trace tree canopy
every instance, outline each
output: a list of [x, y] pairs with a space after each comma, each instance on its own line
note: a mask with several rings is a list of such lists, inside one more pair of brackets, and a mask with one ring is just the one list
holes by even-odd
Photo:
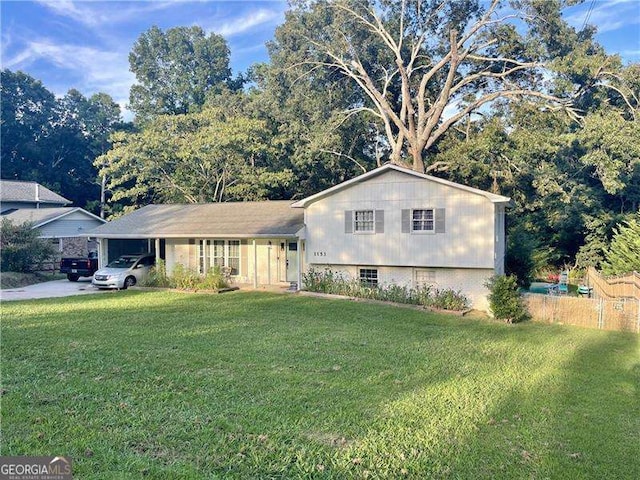
[[87, 98], [74, 88], [64, 96], [58, 99], [39, 81], [24, 73], [2, 70], [1, 75], [2, 114], [0, 134], [2, 169], [2, 178], [39, 182], [73, 201], [75, 205], [97, 210], [100, 188], [96, 178], [97, 170], [92, 166], [95, 157], [110, 148], [109, 135], [114, 131], [123, 127], [119, 105], [107, 94], [99, 93]]
[[231, 71], [229, 65], [230, 52], [226, 41], [222, 36], [212, 33], [208, 35], [198, 26], [169, 28], [166, 32], [155, 26], [139, 36], [129, 56], [130, 70], [136, 77], [137, 83], [132, 86], [130, 93], [130, 107], [139, 121], [148, 120], [152, 115], [171, 114], [182, 114], [198, 110], [203, 106], [208, 95], [219, 90], [231, 81]]

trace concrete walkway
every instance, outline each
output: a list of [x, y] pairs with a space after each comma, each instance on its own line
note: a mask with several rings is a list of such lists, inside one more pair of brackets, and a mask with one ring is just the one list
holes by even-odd
[[62, 297], [87, 294], [103, 293], [109, 290], [100, 290], [92, 286], [90, 278], [84, 278], [76, 282], [71, 282], [66, 279], [50, 281], [28, 286], [11, 289], [0, 290], [0, 301], [24, 300], [33, 299]]

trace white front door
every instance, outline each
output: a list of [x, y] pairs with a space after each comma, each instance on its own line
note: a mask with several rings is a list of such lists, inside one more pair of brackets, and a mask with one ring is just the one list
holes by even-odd
[[286, 281], [291, 282], [298, 282], [298, 245], [296, 241], [287, 240], [286, 255]]

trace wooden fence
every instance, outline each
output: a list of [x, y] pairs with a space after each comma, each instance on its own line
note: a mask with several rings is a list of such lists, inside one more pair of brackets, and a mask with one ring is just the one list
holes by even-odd
[[633, 298], [619, 298], [615, 299], [556, 296], [537, 294], [526, 294], [525, 298], [532, 320], [547, 323], [558, 323], [607, 330], [613, 330], [640, 333], [640, 300]]
[[587, 270], [586, 281], [587, 285], [593, 289], [593, 296], [596, 298], [610, 299], [633, 298], [640, 301], [640, 273], [633, 272], [618, 276], [605, 277], [592, 267]]

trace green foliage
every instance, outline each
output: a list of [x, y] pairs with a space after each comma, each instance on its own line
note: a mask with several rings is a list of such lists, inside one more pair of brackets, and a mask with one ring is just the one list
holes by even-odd
[[622, 274], [633, 271], [640, 272], [640, 211], [633, 217], [618, 225], [614, 230], [614, 235], [610, 245], [605, 253], [605, 259], [602, 270], [606, 275], [615, 275]]
[[144, 286], [154, 287], [173, 288], [185, 290], [215, 290], [228, 287], [228, 283], [221, 270], [218, 266], [208, 270], [206, 274], [202, 275], [193, 269], [188, 268], [181, 264], [176, 264], [169, 275], [166, 270], [166, 265], [164, 261], [159, 260], [156, 265], [152, 268], [144, 282]]
[[112, 202], [123, 200], [137, 207], [152, 202], [169, 203], [196, 203], [235, 200], [255, 200], [269, 198], [273, 192], [293, 181], [290, 169], [273, 169], [270, 160], [273, 149], [269, 141], [269, 133], [265, 122], [229, 112], [217, 107], [209, 107], [201, 112], [181, 115], [160, 115], [152, 119], [142, 131], [129, 133], [119, 132], [112, 137], [114, 147], [95, 161], [100, 168], [100, 174], [109, 177], [108, 187], [113, 191]]
[[54, 258], [56, 252], [53, 247], [47, 240], [39, 238], [39, 230], [32, 228], [32, 224], [26, 223], [17, 225], [4, 217], [0, 224], [0, 270], [3, 272], [18, 272], [27, 273], [39, 270], [43, 263], [50, 261]]
[[165, 33], [156, 25], [138, 37], [129, 56], [130, 69], [134, 74], [138, 83], [132, 86], [130, 93], [130, 103], [138, 121], [146, 121], [156, 115], [169, 114], [184, 114], [197, 111], [203, 106], [208, 95], [220, 90], [231, 80], [229, 61], [230, 52], [226, 42], [222, 36], [212, 33], [208, 35], [198, 26], [169, 28]]
[[109, 136], [113, 131], [123, 128], [119, 105], [108, 95], [99, 93], [87, 98], [73, 88], [61, 98], [57, 98], [39, 81], [23, 73], [2, 70], [0, 82], [0, 92], [2, 99], [2, 112], [0, 134], [0, 142], [2, 165], [2, 178], [37, 181], [69, 199], [77, 206], [93, 206], [94, 212], [99, 210], [100, 186], [96, 180], [97, 171], [93, 165], [94, 159], [109, 148]]
[[509, 232], [505, 260], [505, 267], [507, 275], [513, 275], [517, 278], [517, 282], [520, 287], [527, 288], [530, 284], [533, 278], [533, 274], [536, 266], [534, 256], [534, 252], [537, 245], [536, 239], [529, 233], [521, 228], [514, 228]]
[[346, 279], [340, 274], [336, 273], [329, 269], [321, 271], [311, 268], [303, 276], [303, 283], [307, 291], [348, 296], [352, 297], [426, 306], [432, 308], [459, 311], [469, 308], [469, 301], [461, 292], [448, 289], [436, 289], [429, 286], [414, 288], [396, 285], [381, 285], [373, 286], [363, 283], [356, 279]]
[[526, 307], [520, 294], [517, 279], [515, 276], [498, 275], [491, 278], [485, 285], [490, 291], [488, 298], [491, 311], [496, 319], [501, 320], [507, 323], [518, 323], [527, 320], [529, 317]]

